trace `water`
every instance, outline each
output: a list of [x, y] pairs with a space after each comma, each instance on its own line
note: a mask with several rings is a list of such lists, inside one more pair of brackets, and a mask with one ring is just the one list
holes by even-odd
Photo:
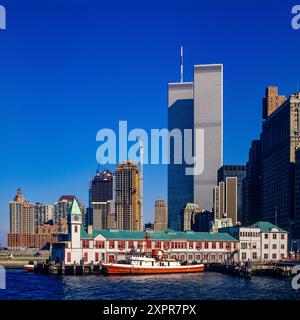
[[114, 300], [147, 299], [154, 300], [173, 299], [204, 300], [219, 299], [219, 300], [234, 299], [254, 300], [261, 299], [295, 299], [300, 300], [300, 291], [295, 291], [291, 286], [291, 279], [267, 277], [259, 276], [253, 277], [249, 280], [224, 274], [209, 272], [194, 274], [157, 275], [143, 276], [124, 276], [106, 277], [102, 275], [80, 276], [50, 276], [31, 273], [24, 270], [7, 270], [6, 277], [7, 290], [0, 290], [0, 300], [4, 299], [31, 300], [71, 300], [76, 299], [87, 300]]

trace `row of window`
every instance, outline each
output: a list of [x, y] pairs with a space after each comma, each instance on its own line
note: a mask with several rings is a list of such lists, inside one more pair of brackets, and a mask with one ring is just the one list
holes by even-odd
[[[272, 236], [272, 237], [275, 241], [277, 238], [277, 233], [273, 233]], [[285, 238], [285, 234], [281, 233], [283, 234], [280, 234], [281, 241], [282, 240], [286, 239]], [[264, 237], [265, 239], [269, 239], [269, 234], [267, 233], [265, 233]]]
[[[165, 241], [167, 242], [156, 241], [153, 246], [158, 249], [162, 249], [162, 245], [165, 250], [171, 249], [188, 249], [186, 248], [193, 249], [194, 247], [194, 242], [181, 242], [183, 241], [177, 242], [173, 241], [171, 242]], [[213, 249], [218, 249], [216, 248], [222, 249], [226, 248], [227, 250], [231, 250], [231, 242], [217, 242], [215, 241], [211, 242], [207, 242], [196, 241], [196, 249], [209, 249], [210, 246]], [[109, 242], [109, 249], [115, 249], [124, 250], [126, 247], [126, 241], [119, 240], [116, 245], [115, 241], [111, 240]], [[104, 249], [105, 247], [105, 241], [95, 241], [95, 248]], [[82, 240], [82, 248], [90, 248], [90, 242], [94, 242], [89, 240]], [[134, 246], [134, 241], [128, 241], [128, 248], [133, 250]], [[137, 247], [140, 248], [143, 246], [143, 241], [138, 241]], [[151, 249], [151, 243], [146, 241], [146, 246]], [[237, 249], [237, 242], [234, 242], [234, 249]]]

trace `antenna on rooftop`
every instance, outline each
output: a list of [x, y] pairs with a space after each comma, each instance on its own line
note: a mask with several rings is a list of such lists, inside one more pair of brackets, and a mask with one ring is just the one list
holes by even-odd
[[183, 46], [181, 46], [180, 55], [180, 82], [183, 83]]

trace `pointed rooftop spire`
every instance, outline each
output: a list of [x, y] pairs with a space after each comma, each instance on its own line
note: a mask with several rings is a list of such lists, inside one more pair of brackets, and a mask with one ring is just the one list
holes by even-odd
[[68, 214], [73, 215], [81, 215], [81, 211], [80, 209], [77, 201], [75, 197], [74, 199], [71, 206], [70, 213]]

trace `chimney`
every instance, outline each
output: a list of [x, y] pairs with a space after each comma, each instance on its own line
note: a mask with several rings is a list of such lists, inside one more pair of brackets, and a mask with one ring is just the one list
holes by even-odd
[[92, 235], [93, 233], [93, 226], [92, 225], [88, 225], [88, 235]]

